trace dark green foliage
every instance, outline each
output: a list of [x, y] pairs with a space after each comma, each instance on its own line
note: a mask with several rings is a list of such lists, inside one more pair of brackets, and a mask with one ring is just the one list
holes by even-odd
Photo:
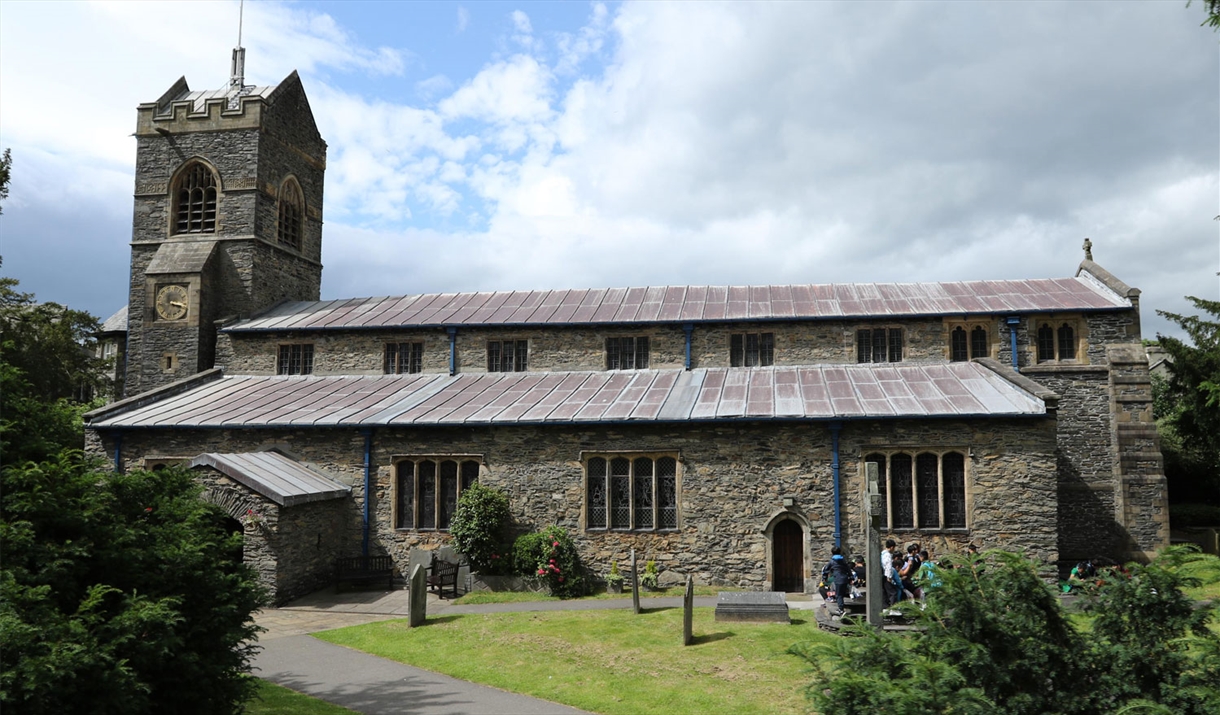
[[[8, 197], [9, 189], [9, 182], [11, 175], [11, 150], [6, 148], [0, 158], [0, 202]], [[0, 213], [2, 213], [2, 207], [0, 207]]]
[[450, 524], [450, 532], [459, 551], [466, 556], [474, 570], [486, 574], [500, 574], [510, 569], [511, 559], [505, 544], [505, 535], [511, 519], [507, 497], [500, 491], [480, 485], [476, 482], [462, 492]]
[[585, 586], [582, 566], [574, 544], [565, 530], [557, 526], [549, 526], [540, 532], [525, 534], [516, 539], [513, 550], [515, 568], [519, 574], [541, 579], [548, 585], [551, 595], [566, 598], [583, 595]]
[[1220, 637], [1207, 628], [1215, 609], [1194, 609], [1180, 588], [1194, 582], [1186, 573], [1212, 573], [1216, 561], [1185, 548], [1174, 548], [1150, 565], [1135, 565], [1103, 575], [1103, 585], [1088, 592], [1086, 609], [1095, 618], [1086, 633], [1062, 613], [1058, 599], [1030, 562], [1019, 555], [993, 552], [955, 569], [939, 569], [943, 584], [929, 593], [926, 609], [912, 611], [923, 630], [908, 637], [874, 633], [865, 626], [858, 628], [862, 638], [843, 639], [834, 653], [799, 644], [790, 651], [810, 661], [814, 678], [806, 693], [819, 713], [1004, 713], [1008, 715], [1110, 715], [1117, 712], [1199, 715], [1220, 713]]
[[1170, 504], [1170, 518], [1173, 528], [1200, 527], [1198, 526], [1209, 527], [1220, 526], [1220, 506], [1192, 503]]
[[16, 279], [0, 277], [0, 457], [5, 465], [48, 459], [64, 448], [83, 448], [81, 415], [88, 408], [78, 401], [84, 393], [107, 388], [103, 374], [105, 361], [94, 356], [93, 334], [100, 326], [93, 316], [52, 303], [36, 304], [31, 294], [18, 292]]
[[236, 713], [253, 688], [246, 674], [256, 629], [251, 618], [265, 597], [252, 570], [241, 563], [241, 536], [227, 532], [223, 512], [199, 499], [200, 488], [185, 469], [121, 474], [101, 471], [77, 452], [66, 452], [54, 461], [6, 467], [0, 474], [0, 537], [5, 547], [0, 582], [0, 709], [5, 713], [176, 713]]
[[[1176, 338], [1158, 335], [1158, 341], [1173, 360], [1166, 362], [1171, 375], [1167, 385], [1153, 387], [1162, 394], [1153, 396], [1166, 454], [1166, 470], [1171, 482], [1170, 496], [1176, 501], [1201, 500], [1220, 505], [1220, 319], [1220, 302], [1187, 297], [1204, 315], [1187, 316], [1161, 311], [1157, 313], [1178, 324], [1190, 338], [1190, 344]], [[1193, 494], [1182, 493], [1183, 484], [1197, 486]], [[1184, 478], [1178, 477], [1174, 470], [1184, 470]]]

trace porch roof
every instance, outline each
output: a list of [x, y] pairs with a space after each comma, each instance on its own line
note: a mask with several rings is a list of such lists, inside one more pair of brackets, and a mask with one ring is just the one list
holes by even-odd
[[433, 374], [361, 376], [226, 376], [119, 411], [99, 412], [89, 426], [96, 429], [133, 428], [220, 428], [412, 426], [682, 422], [983, 417], [1043, 416], [1056, 396], [1015, 374], [1006, 375], [1003, 367], [972, 363], [827, 364], [795, 367], [678, 369], [626, 371]]
[[211, 467], [276, 503], [284, 507], [344, 497], [350, 493], [350, 487], [336, 482], [280, 453], [272, 451], [245, 453], [203, 453], [190, 462], [191, 469], [202, 466]]

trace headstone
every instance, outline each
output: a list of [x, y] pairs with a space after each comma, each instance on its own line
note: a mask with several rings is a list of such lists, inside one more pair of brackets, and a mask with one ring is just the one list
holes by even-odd
[[641, 611], [640, 604], [639, 589], [640, 591], [636, 554], [633, 548], [630, 555], [632, 587], [632, 592], [633, 612], [638, 615]]
[[423, 566], [418, 564], [412, 569], [409, 587], [409, 610], [408, 627], [415, 627], [423, 625], [426, 618], [426, 609], [427, 595], [426, 574]]
[[715, 621], [742, 621], [791, 623], [784, 592], [719, 592], [715, 613]]
[[866, 598], [867, 622], [875, 628], [882, 627], [883, 577], [881, 567], [881, 557], [880, 519], [884, 508], [879, 487], [879, 468], [876, 462], [865, 462], [866, 483], [868, 488], [866, 509], [868, 514], [866, 545]]
[[683, 634], [683, 646], [690, 646], [693, 642], [693, 616], [694, 598], [693, 575], [688, 574], [686, 584], [683, 603], [684, 607]]

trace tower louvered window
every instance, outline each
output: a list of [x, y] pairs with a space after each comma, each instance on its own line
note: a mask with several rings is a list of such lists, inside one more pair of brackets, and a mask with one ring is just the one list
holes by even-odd
[[216, 177], [210, 169], [201, 163], [195, 163], [179, 175], [175, 192], [175, 233], [210, 233], [215, 231], [217, 206], [217, 186]]
[[288, 179], [281, 188], [279, 197], [278, 238], [280, 243], [296, 249], [301, 248], [301, 241], [304, 213], [304, 201], [300, 187], [294, 179]]

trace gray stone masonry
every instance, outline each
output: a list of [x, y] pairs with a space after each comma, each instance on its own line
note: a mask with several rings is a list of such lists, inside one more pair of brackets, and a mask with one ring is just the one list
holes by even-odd
[[[252, 314], [285, 299], [318, 300], [321, 277], [321, 213], [326, 146], [318, 133], [298, 77], [293, 73], [266, 98], [246, 97], [237, 110], [222, 110], [223, 102], [210, 102], [203, 113], [195, 113], [187, 102], [158, 107], [156, 103], [140, 105], [137, 124], [137, 151], [129, 296], [129, 355], [125, 394], [133, 395], [213, 366], [215, 355], [215, 321], [223, 317]], [[218, 182], [215, 232], [176, 235], [174, 221], [174, 180], [179, 171], [193, 160], [200, 160], [216, 173]], [[161, 243], [200, 241], [217, 241], [218, 247], [204, 269], [171, 276], [144, 274]], [[305, 200], [305, 215], [300, 249], [277, 243], [278, 189], [291, 177], [300, 184]], [[189, 284], [193, 297], [189, 319], [165, 323], [157, 318], [150, 301], [158, 286], [168, 282]]]
[[[373, 551], [391, 555], [405, 574], [412, 548], [432, 548], [450, 541], [445, 532], [393, 529], [394, 458], [444, 454], [481, 455], [485, 465], [481, 481], [508, 494], [518, 531], [558, 524], [572, 533], [585, 563], [596, 572], [605, 571], [612, 560], [625, 561], [632, 547], [667, 571], [693, 575], [700, 582], [768, 590], [771, 584], [768, 524], [789, 511], [808, 524], [805, 564], [805, 583], [813, 585], [816, 565], [811, 554], [821, 554], [832, 540], [834, 521], [829, 430], [816, 423], [716, 425], [634, 425], [550, 427], [381, 428], [373, 436]], [[899, 532], [893, 537], [906, 541], [918, 539], [936, 552], [957, 551], [971, 540], [989, 547], [1021, 548], [1034, 557], [1053, 563], [1057, 558], [1055, 447], [1055, 420], [1034, 418], [1015, 420], [853, 422], [843, 426], [841, 441], [844, 544], [849, 553], [862, 548], [864, 537], [862, 456], [877, 449], [958, 449], [967, 455], [969, 530]], [[363, 440], [355, 429], [313, 429], [288, 431], [130, 430], [123, 434], [123, 461], [133, 469], [145, 454], [192, 456], [205, 452], [242, 452], [276, 448], [354, 487], [352, 499], [335, 502], [343, 505], [343, 550], [350, 555], [359, 552], [363, 499]], [[679, 456], [679, 529], [672, 531], [585, 531], [583, 457], [625, 450]], [[111, 435], [92, 435], [90, 449], [113, 454]], [[795, 500], [790, 509], [781, 505], [786, 496]]]

